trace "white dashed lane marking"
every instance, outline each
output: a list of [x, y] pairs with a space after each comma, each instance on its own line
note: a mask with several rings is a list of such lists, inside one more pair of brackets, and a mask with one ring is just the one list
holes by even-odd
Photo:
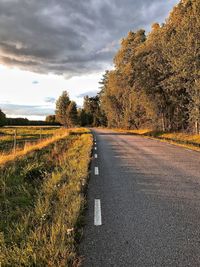
[[94, 171], [95, 175], [99, 175], [99, 168], [97, 167], [95, 167]]
[[102, 225], [102, 221], [101, 208], [101, 200], [99, 199], [95, 199], [94, 208], [94, 225], [96, 226], [100, 226]]

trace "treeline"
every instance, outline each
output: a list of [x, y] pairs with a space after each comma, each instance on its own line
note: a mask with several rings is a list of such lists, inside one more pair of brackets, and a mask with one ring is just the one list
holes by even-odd
[[55, 115], [53, 115], [47, 116], [46, 121], [49, 122], [58, 122], [62, 125], [68, 128], [70, 127], [79, 126], [90, 126], [94, 127], [99, 126], [106, 125], [106, 117], [102, 114], [104, 114], [101, 110], [99, 96], [92, 97], [86, 96], [84, 97], [84, 101], [83, 108], [77, 108], [77, 105], [75, 101], [70, 100], [69, 96], [67, 91], [63, 91], [62, 95], [59, 97], [56, 103], [56, 108]]
[[48, 125], [56, 126], [60, 125], [60, 123], [55, 121], [48, 121], [48, 118], [46, 121], [38, 120], [29, 120], [26, 118], [7, 118], [5, 113], [4, 115], [0, 108], [0, 127], [5, 126], [50, 126]]
[[76, 102], [71, 100], [67, 91], [63, 91], [63, 92], [56, 102], [56, 109], [54, 115], [48, 115], [45, 120], [46, 121], [41, 121], [29, 120], [26, 118], [6, 118], [6, 116], [0, 109], [0, 126], [10, 125], [15, 126], [34, 126], [57, 125], [62, 125], [67, 128], [78, 126], [89, 126], [93, 127], [102, 126], [106, 126], [106, 118], [104, 114], [101, 110], [100, 104], [100, 100], [99, 96], [92, 97], [86, 96], [84, 98], [84, 103], [82, 108], [77, 108]]
[[129, 32], [127, 37], [122, 40], [120, 49], [115, 56], [114, 61], [115, 69], [105, 73], [101, 82], [102, 85], [100, 95], [100, 109], [105, 113], [109, 127], [129, 128], [134, 128], [151, 127], [165, 131], [170, 131], [189, 130], [199, 133], [200, 123], [200, 0], [182, 0], [173, 10], [164, 24], [154, 24], [150, 33], [146, 35], [144, 30], [140, 30], [136, 32]]

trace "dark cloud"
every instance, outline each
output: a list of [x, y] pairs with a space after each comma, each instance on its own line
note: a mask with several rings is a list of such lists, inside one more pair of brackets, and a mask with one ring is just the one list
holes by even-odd
[[13, 114], [16, 116], [43, 116], [51, 114], [54, 114], [54, 109], [49, 107], [49, 106], [30, 105], [26, 105], [10, 104], [0, 104], [0, 107], [3, 112], [8, 116], [13, 115]]
[[18, 67], [41, 73], [45, 73], [52, 72], [58, 74], [62, 74], [68, 77], [75, 75], [89, 73], [103, 69], [106, 65], [111, 63], [113, 55], [118, 47], [120, 39], [127, 34], [128, 30], [135, 30], [141, 28], [149, 29], [150, 24], [156, 21], [162, 22], [170, 10], [178, 1], [178, 0], [106, 0], [44, 0], [40, 1], [30, 0], [0, 0], [0, 63]]

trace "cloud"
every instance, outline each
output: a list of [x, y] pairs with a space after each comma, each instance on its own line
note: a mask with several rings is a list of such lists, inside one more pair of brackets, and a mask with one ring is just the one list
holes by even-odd
[[0, 104], [0, 107], [4, 113], [8, 116], [15, 114], [15, 116], [45, 116], [50, 114], [54, 114], [54, 110], [53, 108], [49, 108], [49, 106], [30, 105], [26, 105], [10, 104]]
[[56, 98], [52, 97], [46, 97], [45, 100], [46, 103], [52, 103], [52, 104], [56, 102]]
[[113, 55], [118, 47], [119, 41], [130, 30], [135, 30], [141, 28], [149, 29], [150, 24], [156, 21], [163, 22], [169, 11], [179, 0], [123, 0], [89, 0], [85, 1], [79, 0], [50, 0], [37, 1], [33, 0], [12, 0], [6, 1], [0, 1], [0, 63], [40, 73], [53, 73], [63, 75], [67, 77], [99, 71], [106, 68], [112, 61]]
[[78, 95], [77, 94], [77, 98], [82, 98], [86, 96], [93, 97], [97, 95], [97, 91], [89, 91], [82, 93]]
[[34, 81], [31, 83], [35, 85], [38, 84], [40, 83], [37, 81]]

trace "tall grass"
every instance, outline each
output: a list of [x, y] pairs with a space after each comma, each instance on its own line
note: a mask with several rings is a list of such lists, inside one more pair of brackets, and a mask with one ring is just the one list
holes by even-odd
[[42, 141], [39, 139], [44, 139], [49, 138], [56, 134], [60, 131], [60, 127], [34, 127], [30, 126], [24, 127], [19, 127], [15, 126], [17, 127], [1, 127], [0, 130], [0, 150], [2, 153], [11, 151], [13, 148], [15, 136], [15, 130], [16, 132], [16, 139], [17, 147], [19, 148], [23, 148], [25, 143], [33, 143], [38, 141]]
[[84, 187], [88, 174], [88, 168], [92, 144], [92, 137], [89, 133], [82, 134], [80, 129], [74, 135], [74, 131], [66, 137], [50, 144], [41, 150], [33, 151], [20, 159], [13, 162], [8, 163], [6, 167], [1, 170], [1, 198], [3, 214], [3, 219], [0, 225], [1, 234], [0, 237], [1, 248], [0, 255], [0, 261], [3, 266], [70, 266], [74, 265], [77, 259], [76, 252], [76, 243], [75, 241], [78, 229], [79, 218], [85, 202], [83, 194]]
[[63, 129], [58, 130], [60, 131], [56, 131], [52, 137], [43, 139], [44, 140], [39, 140], [33, 143], [32, 142], [28, 143], [26, 143], [24, 147], [20, 148], [18, 148], [15, 152], [11, 151], [6, 153], [1, 153], [0, 156], [0, 165], [5, 164], [6, 162], [14, 160], [17, 157], [23, 156], [32, 151], [36, 150], [41, 149], [59, 140], [60, 139], [65, 138], [68, 134], [69, 136], [69, 130]]

